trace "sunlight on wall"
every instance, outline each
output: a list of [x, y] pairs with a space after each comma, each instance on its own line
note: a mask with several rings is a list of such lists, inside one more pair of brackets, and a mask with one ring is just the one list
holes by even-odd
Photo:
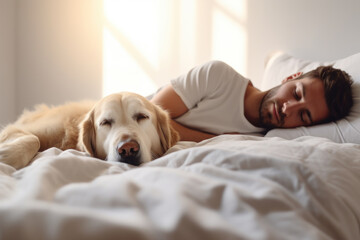
[[218, 0], [214, 9], [212, 22], [213, 28], [212, 37], [213, 41], [212, 48], [212, 58], [224, 60], [226, 62], [234, 64], [236, 69], [242, 74], [246, 76], [247, 72], [247, 66], [246, 62], [247, 52], [247, 34], [245, 26], [246, 16], [246, 1], [222, 0]]
[[115, 91], [131, 91], [146, 94], [156, 89], [156, 85], [152, 81], [152, 76], [155, 68], [158, 68], [157, 56], [158, 50], [159, 23], [157, 20], [157, 12], [159, 9], [151, 1], [104, 0], [104, 12], [105, 18], [104, 22], [103, 49], [103, 76], [104, 74], [103, 96]]
[[107, 95], [113, 92], [124, 91], [132, 91], [144, 95], [152, 94], [159, 87], [198, 64], [213, 59], [223, 60], [231, 65], [242, 74], [246, 74], [246, 20], [246, 0], [131, 0], [103, 0], [104, 12], [103, 51], [103, 95]]

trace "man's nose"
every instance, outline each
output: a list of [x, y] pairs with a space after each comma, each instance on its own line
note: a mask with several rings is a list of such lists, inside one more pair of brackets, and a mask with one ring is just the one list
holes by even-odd
[[302, 108], [304, 104], [303, 102], [295, 101], [286, 101], [288, 102], [284, 102], [282, 108], [282, 112], [283, 112], [285, 116], [289, 117], [293, 112], [297, 112], [300, 108]]

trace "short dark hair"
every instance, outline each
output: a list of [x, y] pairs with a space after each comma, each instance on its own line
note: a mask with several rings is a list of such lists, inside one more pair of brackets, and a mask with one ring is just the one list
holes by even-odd
[[353, 104], [353, 99], [351, 85], [354, 83], [350, 75], [344, 71], [339, 69], [333, 68], [333, 66], [321, 66], [300, 76], [298, 79], [307, 77], [312, 78], [317, 78], [321, 80], [324, 84], [325, 96], [326, 102], [330, 113], [328, 119], [325, 120], [325, 122], [335, 121], [340, 119], [348, 115]]

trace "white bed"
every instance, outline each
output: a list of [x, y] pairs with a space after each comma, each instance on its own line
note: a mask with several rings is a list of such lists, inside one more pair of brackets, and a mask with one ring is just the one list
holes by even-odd
[[[165, 156], [139, 167], [132, 167], [126, 164], [105, 162], [73, 150], [64, 151], [54, 148], [38, 154], [35, 161], [27, 167], [17, 171], [11, 167], [0, 163], [0, 239], [132, 239], [264, 239], [325, 239], [348, 240], [360, 239], [360, 148], [358, 131], [353, 130], [349, 138], [345, 131], [340, 131], [342, 138], [334, 139], [330, 136], [316, 136], [317, 131], [306, 129], [290, 129], [291, 134], [275, 130], [265, 137], [234, 135], [224, 135], [198, 143], [181, 142], [169, 150]], [[346, 120], [354, 129], [358, 129], [355, 109]], [[312, 136], [297, 136], [294, 131]], [[282, 136], [290, 136], [288, 141]]]
[[186, 148], [181, 144], [172, 149], [173, 152], [157, 160], [138, 168], [120, 163], [110, 163], [89, 157], [82, 153], [71, 150], [63, 152], [54, 148], [39, 154], [30, 166], [18, 171], [1, 163], [0, 239], [209, 239], [360, 239], [359, 219], [360, 215], [360, 158], [360, 147], [355, 144], [337, 144], [323, 138], [303, 137], [291, 141], [278, 138], [269, 138], [229, 135], [215, 138], [195, 145], [188, 142], [188, 148], [176, 151], [177, 148]]

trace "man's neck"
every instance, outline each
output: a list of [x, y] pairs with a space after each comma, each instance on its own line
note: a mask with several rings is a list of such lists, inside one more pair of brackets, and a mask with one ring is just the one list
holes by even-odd
[[244, 114], [247, 120], [253, 125], [257, 127], [261, 127], [260, 122], [259, 109], [263, 98], [267, 92], [263, 92], [253, 86], [251, 82], [249, 82], [249, 83], [246, 90], [244, 100]]

